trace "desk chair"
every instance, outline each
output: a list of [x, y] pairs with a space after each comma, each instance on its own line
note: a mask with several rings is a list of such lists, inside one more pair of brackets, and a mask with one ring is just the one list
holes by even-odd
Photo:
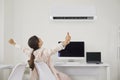
[[39, 78], [39, 80], [56, 80], [55, 76], [53, 74], [46, 63], [42, 62], [35, 62], [35, 65], [38, 72]]
[[8, 80], [22, 80], [25, 69], [25, 68], [27, 64], [25, 63], [20, 63], [16, 65], [12, 70], [12, 72], [11, 72], [9, 77]]

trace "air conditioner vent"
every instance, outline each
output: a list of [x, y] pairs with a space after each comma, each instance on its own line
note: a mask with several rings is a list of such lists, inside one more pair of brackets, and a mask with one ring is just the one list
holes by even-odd
[[62, 17], [58, 16], [54, 16], [53, 19], [60, 20], [60, 19], [63, 20], [63, 19], [68, 20], [74, 20], [72, 19], [77, 20], [87, 20], [85, 19], [89, 20], [93, 20], [95, 18], [92, 16], [78, 16], [80, 17], [76, 16], [78, 17], [74, 16], [60, 16]]

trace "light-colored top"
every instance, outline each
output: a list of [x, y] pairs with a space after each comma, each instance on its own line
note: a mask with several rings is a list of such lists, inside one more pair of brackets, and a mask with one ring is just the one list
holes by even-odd
[[[66, 76], [65, 74], [60, 72], [55, 69], [53, 63], [52, 65], [51, 56], [52, 55], [56, 53], [60, 50], [64, 49], [64, 47], [62, 43], [59, 43], [55, 48], [51, 49], [42, 48], [38, 49], [35, 51], [33, 52], [35, 53], [33, 53], [35, 57], [35, 61], [38, 62], [42, 62], [46, 63], [54, 75], [55, 75], [56, 79], [57, 80], [71, 80], [68, 76], [67, 78], [67, 74]], [[22, 51], [28, 55], [30, 57], [31, 54], [33, 50], [32, 49], [22, 48], [17, 44], [14, 46], [23, 50]], [[32, 72], [31, 80], [37, 80], [38, 79], [38, 75], [36, 70], [35, 68]], [[62, 79], [63, 76], [64, 79]]]

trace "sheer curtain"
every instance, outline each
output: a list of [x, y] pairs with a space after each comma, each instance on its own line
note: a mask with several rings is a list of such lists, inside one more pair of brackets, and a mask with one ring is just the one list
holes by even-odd
[[120, 80], [120, 25], [118, 28], [118, 39], [117, 43], [118, 42], [117, 48], [118, 52], [117, 50], [118, 62], [118, 80]]

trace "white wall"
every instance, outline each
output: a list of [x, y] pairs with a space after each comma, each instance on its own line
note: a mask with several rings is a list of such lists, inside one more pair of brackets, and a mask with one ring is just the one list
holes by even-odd
[[4, 43], [5, 41], [4, 46], [4, 63], [14, 63], [15, 59], [14, 61], [13, 48], [9, 46], [11, 45], [8, 44], [8, 41], [12, 36], [14, 29], [14, 22], [13, 24], [14, 20], [13, 17], [14, 19], [14, 4], [13, 6], [14, 2], [11, 0], [4, 0]]
[[[3, 63], [4, 55], [4, 0], [0, 0], [0, 64]], [[4, 75], [2, 74], [3, 72], [1, 69], [0, 71], [0, 79], [4, 80], [3, 79], [2, 77]]]
[[[71, 36], [72, 36], [72, 40], [84, 40], [86, 45], [86, 51], [101, 51], [102, 53], [102, 58], [103, 62], [109, 63], [111, 66], [111, 80], [117, 80], [117, 58], [116, 53], [117, 55], [116, 46], [116, 32], [117, 28], [120, 24], [120, 15], [119, 17], [120, 11], [120, 1], [118, 0], [91, 0], [51, 0], [41, 0], [43, 1], [37, 0], [5, 0], [5, 35], [4, 33], [5, 39], [5, 63], [11, 63], [15, 64], [17, 63], [25, 60], [25, 58], [21, 51], [13, 48], [7, 42], [10, 37], [14, 37], [15, 40], [23, 46], [27, 46], [27, 41], [30, 36], [35, 35], [40, 36], [44, 41], [44, 47], [45, 47], [49, 48], [54, 46], [52, 45], [56, 45], [59, 40], [64, 40], [66, 33], [66, 32], [70, 32]], [[79, 5], [88, 6], [95, 6], [97, 13], [97, 18], [98, 19], [93, 22], [79, 22], [81, 21], [73, 22], [66, 22], [62, 21], [62, 22], [50, 20], [50, 11], [52, 6], [55, 6], [53, 5], [72, 6], [81, 6]], [[54, 56], [55, 61], [56, 60], [56, 56]]]
[[1, 54], [0, 59], [0, 63], [4, 62], [3, 61], [4, 53], [4, 1], [2, 0], [0, 0], [0, 39], [1, 37], [0, 42], [0, 56]]

